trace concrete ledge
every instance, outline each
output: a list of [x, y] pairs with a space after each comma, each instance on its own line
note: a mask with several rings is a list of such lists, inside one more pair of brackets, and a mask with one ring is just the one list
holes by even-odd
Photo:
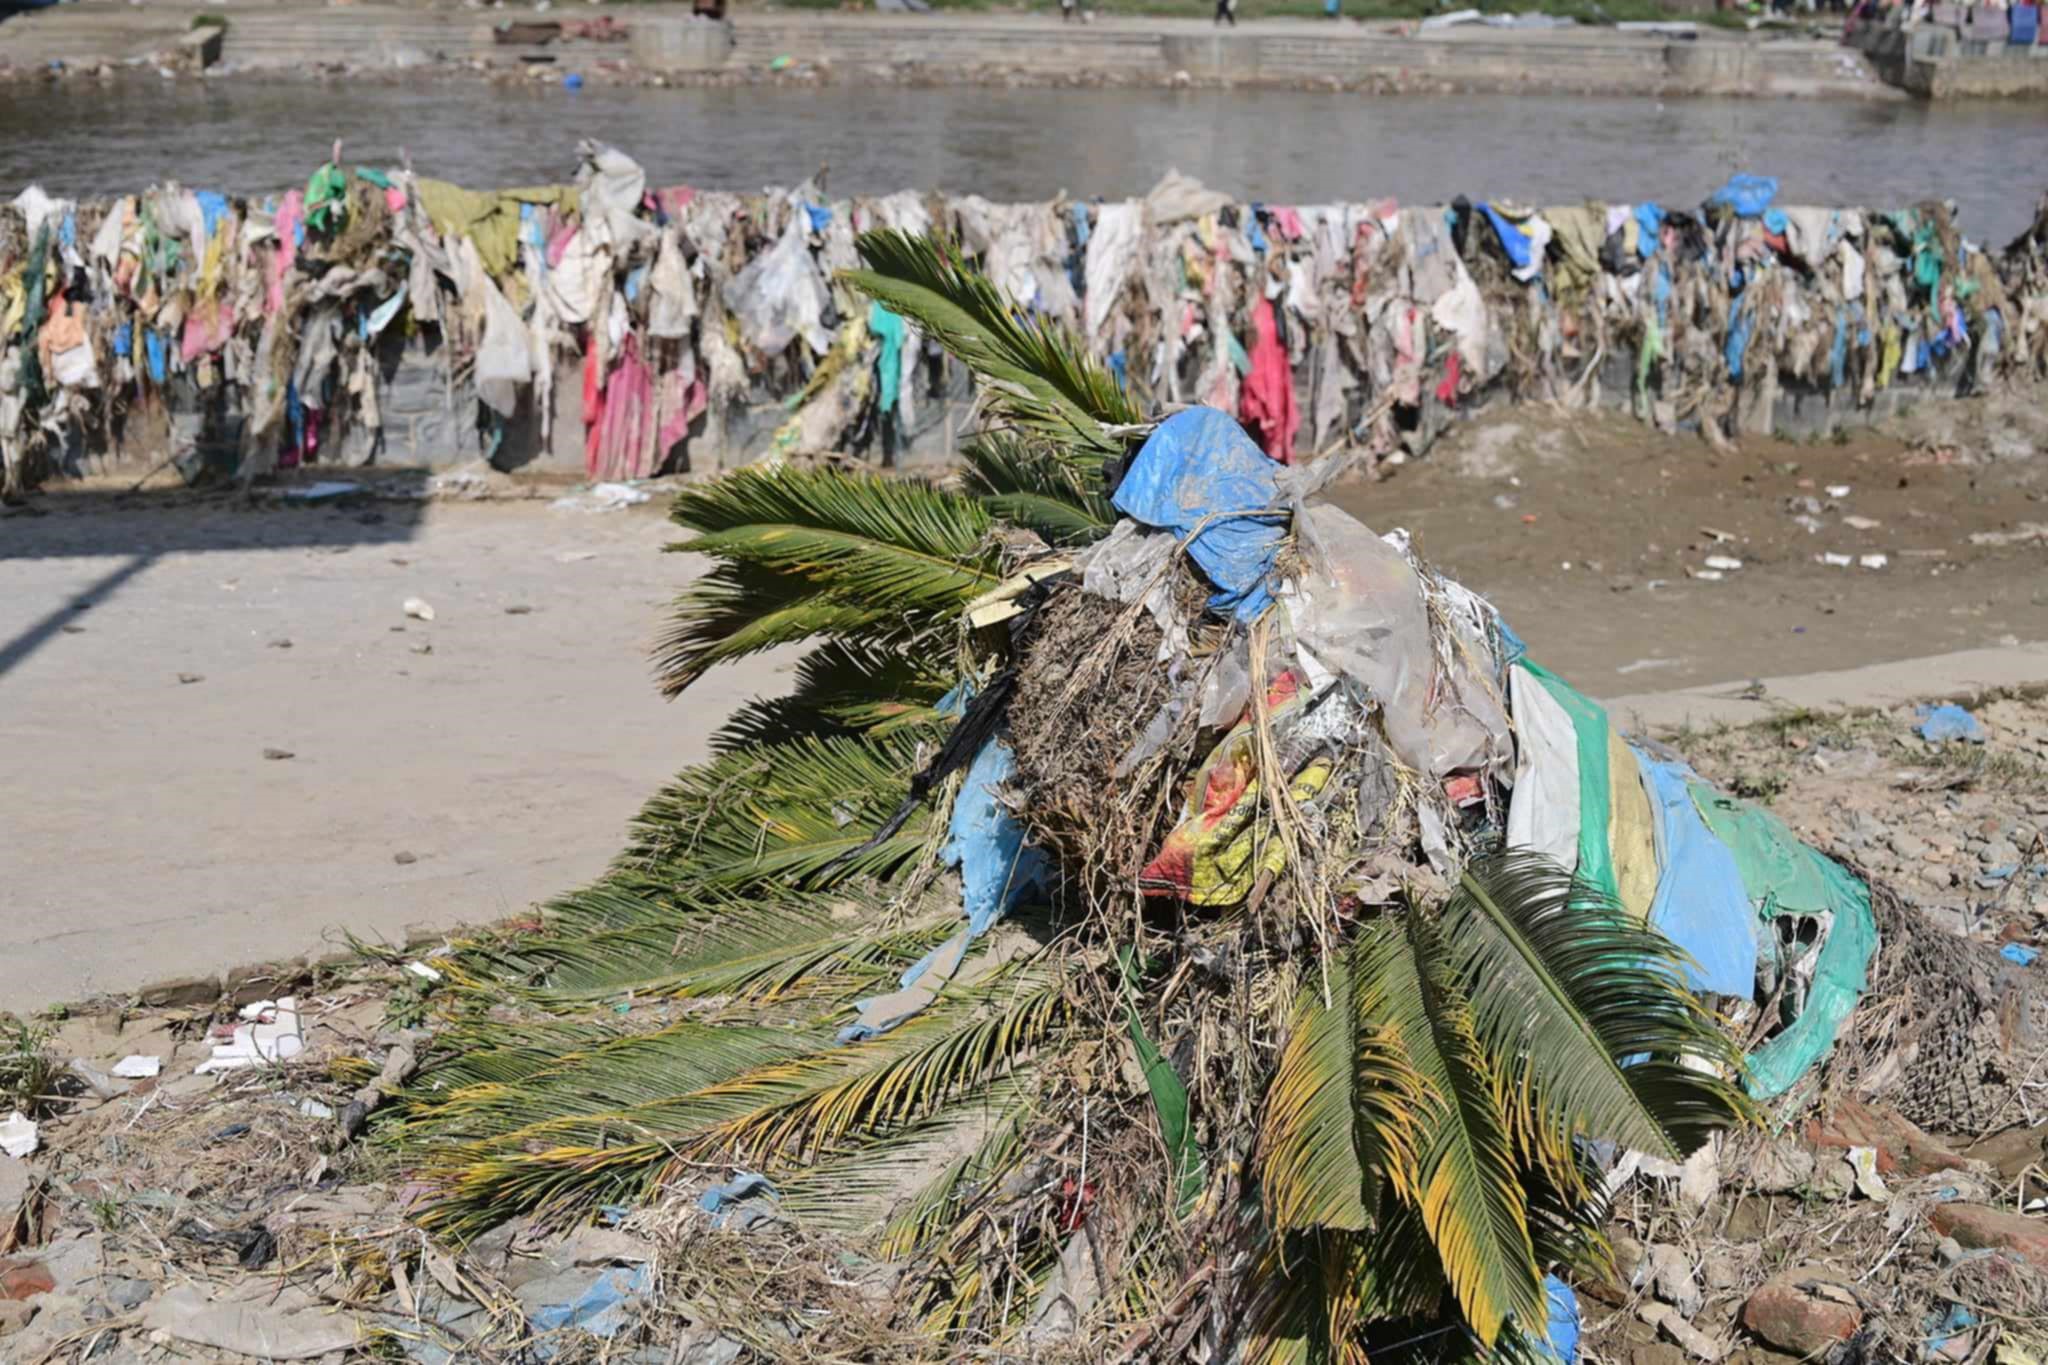
[[1820, 673], [1764, 679], [1760, 697], [1742, 697], [1742, 684], [1725, 683], [1669, 692], [1631, 695], [1606, 700], [1602, 703], [1626, 728], [1656, 734], [1688, 725], [1746, 725], [1786, 710], [1802, 708], [1886, 707], [1923, 699], [1961, 699], [1991, 691], [2048, 686], [2048, 642], [1979, 649]]

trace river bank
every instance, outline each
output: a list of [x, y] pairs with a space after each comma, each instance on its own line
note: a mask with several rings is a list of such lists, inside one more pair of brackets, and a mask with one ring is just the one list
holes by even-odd
[[[561, 81], [565, 73], [611, 84], [712, 86], [1113, 87], [1281, 88], [1354, 93], [1496, 93], [1504, 91], [1674, 96], [1716, 94], [1867, 99], [1902, 99], [1860, 54], [1811, 37], [1785, 38], [1702, 28], [1692, 39], [1588, 25], [1554, 29], [1505, 29], [1476, 25], [1424, 32], [1409, 22], [1259, 20], [1220, 30], [1205, 21], [1167, 17], [1107, 17], [1082, 25], [1034, 14], [859, 15], [745, 10], [727, 27], [693, 22], [660, 6], [636, 6], [598, 25], [576, 20], [544, 33], [560, 17], [522, 9], [430, 9], [393, 5], [121, 5], [85, 2], [32, 13], [10, 21], [0, 71], [21, 82], [200, 73], [204, 62], [183, 45], [197, 16], [229, 20], [210, 75], [257, 72], [362, 77], [381, 72], [500, 81]], [[507, 20], [518, 20], [524, 32], [498, 33]]]

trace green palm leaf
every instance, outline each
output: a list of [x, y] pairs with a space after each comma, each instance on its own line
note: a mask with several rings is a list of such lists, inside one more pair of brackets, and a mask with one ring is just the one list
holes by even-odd
[[732, 561], [757, 564], [805, 578], [858, 601], [884, 601], [902, 611], [941, 610], [964, 603], [1001, 580], [983, 543], [990, 524], [986, 511], [970, 498], [915, 481], [831, 468], [780, 467], [743, 469], [678, 494], [671, 518], [701, 534], [670, 548]]
[[1143, 417], [1106, 370], [1091, 359], [1077, 339], [1057, 324], [1022, 316], [994, 284], [968, 264], [952, 244], [890, 230], [863, 233], [856, 244], [866, 269], [843, 272], [843, 281], [912, 320], [985, 381], [984, 404], [998, 424], [1031, 431], [1086, 468], [1121, 453], [1122, 442], [1103, 427], [1139, 423]]
[[671, 517], [700, 535], [671, 547], [722, 561], [680, 593], [670, 627], [656, 644], [656, 670], [665, 694], [676, 695], [713, 665], [772, 647], [824, 636], [849, 641], [900, 643], [927, 636], [968, 602], [1001, 580], [996, 549], [988, 542], [989, 512], [971, 498], [914, 481], [828, 469], [785, 467], [741, 470], [678, 495]]
[[[800, 882], [862, 843], [901, 803], [929, 732], [909, 728], [880, 735], [794, 736], [780, 743], [724, 755], [685, 770], [645, 806], [633, 825], [635, 838], [610, 875], [618, 885], [663, 896], [684, 885], [742, 886], [767, 881]], [[920, 809], [896, 836], [827, 874], [832, 883], [862, 876], [884, 881], [924, 848], [932, 815]]]
[[966, 466], [963, 483], [999, 521], [1030, 529], [1055, 546], [1078, 546], [1098, 539], [1114, 527], [1119, 515], [1107, 498], [1087, 487], [1085, 479], [1071, 465], [1028, 440], [1011, 433], [986, 432], [964, 447], [961, 453]]
[[1361, 1016], [1377, 1021], [1430, 1091], [1419, 1115], [1413, 1172], [1390, 1171], [1405, 1202], [1416, 1208], [1451, 1289], [1474, 1332], [1489, 1346], [1509, 1320], [1538, 1321], [1545, 1315], [1543, 1290], [1530, 1239], [1522, 1178], [1496, 1097], [1495, 1064], [1475, 1034], [1471, 1006], [1453, 970], [1453, 958], [1437, 926], [1419, 911], [1410, 911], [1372, 925], [1359, 940], [1358, 1005]]
[[1671, 1159], [1680, 1159], [1746, 1110], [1734, 1086], [1685, 1064], [1688, 1055], [1739, 1075], [1740, 1055], [1709, 1013], [1680, 986], [1683, 957], [1673, 945], [1539, 855], [1512, 852], [1472, 864], [1441, 916], [1458, 977], [1472, 986], [1474, 1027], [1488, 1055], [1508, 1059], [1509, 1093], [1524, 1142], [1555, 1176], [1570, 1181], [1576, 1166], [1571, 1139], [1584, 1132]]
[[802, 986], [828, 985], [841, 996], [865, 992], [883, 978], [897, 974], [958, 928], [958, 905], [934, 896], [904, 923], [891, 927], [892, 911], [883, 898], [850, 887], [830, 899], [781, 894], [701, 892], [689, 904], [666, 907], [639, 923], [582, 934], [542, 936], [525, 941], [499, 959], [501, 977], [532, 982], [531, 1001], [559, 1011], [628, 992], [637, 997], [678, 998], [726, 997], [733, 1003], [769, 1000]]
[[931, 667], [925, 659], [903, 650], [849, 640], [831, 640], [808, 653], [797, 665], [794, 688], [787, 697], [753, 701], [736, 712], [713, 738], [713, 747], [724, 753], [780, 741], [796, 733], [833, 734], [945, 723], [936, 706], [956, 680], [949, 672]]
[[809, 580], [753, 564], [723, 564], [691, 581], [676, 597], [670, 621], [656, 640], [653, 666], [663, 695], [676, 697], [712, 666], [780, 646], [800, 643], [823, 636], [842, 639], [900, 642], [917, 636], [921, 623], [908, 621], [885, 605], [836, 597]]

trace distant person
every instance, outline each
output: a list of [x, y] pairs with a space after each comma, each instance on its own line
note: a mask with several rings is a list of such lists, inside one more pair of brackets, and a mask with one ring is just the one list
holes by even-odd
[[1236, 0], [1217, 0], [1214, 23], [1219, 26], [1228, 23], [1233, 28], [1236, 24], [1235, 12], [1236, 8]]
[[1063, 22], [1068, 22], [1079, 18], [1078, 0], [1060, 0], [1060, 10]]

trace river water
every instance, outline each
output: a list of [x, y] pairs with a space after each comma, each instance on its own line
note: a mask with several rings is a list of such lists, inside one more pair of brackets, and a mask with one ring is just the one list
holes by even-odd
[[9, 196], [33, 179], [65, 196], [121, 192], [171, 177], [193, 186], [256, 193], [301, 183], [338, 135], [353, 161], [394, 165], [405, 148], [419, 172], [484, 187], [566, 180], [582, 135], [611, 141], [644, 163], [655, 183], [738, 189], [795, 183], [827, 163], [835, 194], [934, 188], [1003, 200], [1140, 194], [1171, 166], [1238, 196], [1282, 203], [1378, 198], [1441, 203], [1463, 193], [1549, 203], [1595, 199], [1695, 204], [1736, 169], [1779, 176], [1783, 202], [1890, 207], [1936, 194], [1959, 202], [1968, 234], [1997, 246], [2025, 227], [2048, 178], [2038, 149], [2048, 145], [2048, 105], [1543, 96], [1355, 96], [1288, 91], [1026, 90], [856, 88], [786, 89], [497, 88], [461, 78], [409, 87], [233, 78], [197, 83], [0, 87], [0, 191]]

